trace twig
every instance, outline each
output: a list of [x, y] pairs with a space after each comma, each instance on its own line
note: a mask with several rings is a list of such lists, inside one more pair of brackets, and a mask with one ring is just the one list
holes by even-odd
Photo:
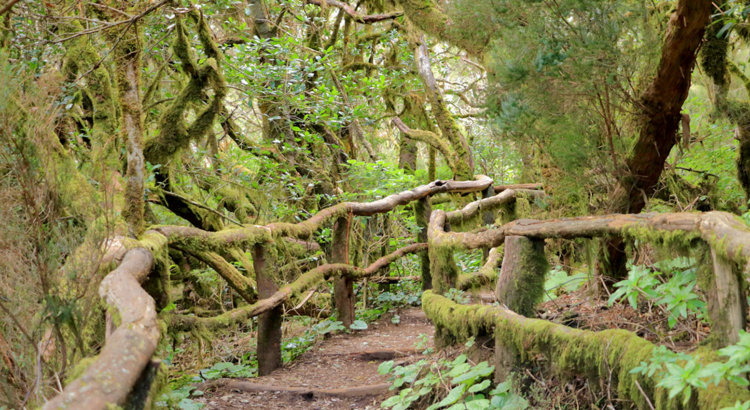
[[29, 335], [21, 324], [13, 314], [6, 308], [2, 302], [0, 302], [0, 308], [8, 315], [18, 328], [19, 330], [34, 348], [38, 354], [39, 350], [34, 341]]
[[162, 189], [165, 194], [169, 195], [184, 201], [190, 204], [201, 208], [213, 213], [239, 226], [244, 226], [239, 222], [234, 219], [229, 217], [218, 211], [207, 206], [197, 202], [189, 199], [173, 192]]
[[685, 167], [676, 166], [673, 168], [686, 171], [691, 172], [703, 174], [717, 178], [721, 178], [717, 175], [709, 172]]
[[1, 16], [10, 10], [14, 5], [20, 1], [21, 0], [10, 0], [10, 1], [0, 8], [0, 16]]
[[637, 387], [640, 392], [646, 400], [651, 410], [655, 410], [655, 409], [648, 396], [647, 396], [637, 380], [634, 380]]
[[[126, 19], [112, 23], [105, 23], [101, 26], [92, 29], [84, 30], [64, 38], [56, 40], [43, 40], [38, 43], [38, 45], [53, 44], [61, 43], [81, 36], [96, 33], [103, 30], [125, 24], [130, 24], [144, 17], [151, 12], [166, 4], [170, 0], [163, 0], [151, 6], [141, 13], [129, 19]], [[0, 15], [5, 11], [0, 10]]]
[[317, 290], [317, 288], [313, 289], [312, 289], [304, 299], [296, 306], [291, 310], [295, 311], [301, 308], [314, 294]]

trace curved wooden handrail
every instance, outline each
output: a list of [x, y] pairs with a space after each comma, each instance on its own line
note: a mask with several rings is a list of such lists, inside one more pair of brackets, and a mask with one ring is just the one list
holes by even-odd
[[[648, 236], [653, 232], [661, 232], [665, 240], [674, 240], [676, 235], [684, 236], [684, 240], [700, 238], [723, 253], [729, 259], [745, 264], [750, 256], [750, 228], [735, 215], [717, 211], [702, 213], [669, 213], [617, 214], [597, 216], [589, 216], [551, 220], [518, 220], [479, 232], [444, 232], [445, 222], [457, 217], [454, 212], [450, 213], [437, 210], [432, 213], [430, 227], [431, 243], [442, 245], [451, 245], [466, 249], [475, 249], [483, 247], [496, 247], [503, 243], [506, 236], [524, 236], [534, 238], [559, 238], [570, 239], [582, 237], [586, 238], [616, 235]], [[505, 191], [502, 195], [512, 191]]]
[[[266, 243], [274, 238], [291, 238], [292, 242], [307, 239], [327, 222], [346, 215], [368, 216], [388, 212], [398, 206], [440, 193], [466, 193], [483, 191], [494, 182], [486, 176], [479, 176], [473, 181], [437, 181], [369, 203], [347, 202], [322, 210], [306, 221], [295, 224], [276, 223], [265, 226], [248, 226], [216, 232], [209, 232], [194, 228], [175, 226], [159, 226], [147, 231], [140, 241], [118, 238], [105, 241], [105, 259], [119, 261], [117, 268], [106, 276], [100, 286], [100, 296], [121, 316], [121, 323], [108, 338], [99, 355], [88, 367], [83, 375], [65, 387], [64, 391], [44, 405], [43, 409], [106, 409], [109, 404], [123, 404], [155, 352], [160, 335], [154, 300], [139, 286], [148, 276], [154, 265], [154, 253], [163, 251], [170, 245], [178, 245], [196, 251], [216, 251], [227, 246], [248, 248], [254, 244]], [[366, 269], [343, 265], [325, 265], [312, 270], [295, 281], [295, 286], [288, 285], [269, 298], [259, 301], [242, 314], [253, 316], [272, 309], [288, 298], [292, 290], [308, 288], [322, 279], [338, 273], [358, 277], [370, 276], [399, 256], [426, 249], [426, 244], [415, 244], [397, 251], [377, 261]], [[181, 319], [174, 319], [178, 328]]]
[[127, 250], [121, 248], [115, 251], [115, 260], [122, 258], [119, 266], [105, 277], [100, 286], [100, 295], [107, 305], [117, 310], [121, 319], [121, 324], [108, 338], [96, 360], [87, 368], [83, 375], [68, 385], [61, 393], [46, 404], [43, 409], [107, 409], [110, 403], [124, 403], [129, 393], [156, 350], [160, 334], [157, 322], [157, 314], [154, 300], [140, 285], [147, 277], [154, 265], [154, 259], [150, 250], [143, 248]]
[[170, 328], [181, 331], [186, 331], [201, 327], [211, 330], [225, 328], [231, 325], [248, 319], [269, 311], [287, 301], [292, 294], [302, 294], [326, 280], [337, 275], [345, 276], [357, 279], [362, 279], [375, 275], [379, 270], [403, 256], [416, 253], [427, 249], [428, 245], [424, 243], [417, 243], [399, 249], [390, 254], [380, 258], [366, 268], [362, 268], [344, 264], [328, 264], [317, 267], [300, 276], [297, 280], [284, 286], [270, 297], [259, 301], [253, 304], [231, 310], [217, 317], [205, 318], [181, 315], [168, 317]]

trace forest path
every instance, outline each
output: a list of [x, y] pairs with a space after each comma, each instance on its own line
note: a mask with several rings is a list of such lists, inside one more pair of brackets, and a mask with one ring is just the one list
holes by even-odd
[[[335, 335], [315, 344], [313, 348], [294, 361], [266, 376], [248, 379], [224, 379], [202, 397], [194, 401], [206, 404], [205, 410], [244, 409], [271, 409], [276, 410], [295, 409], [328, 410], [379, 409], [382, 401], [389, 395], [387, 377], [378, 374], [377, 368], [385, 359], [408, 362], [419, 360], [422, 350], [431, 347], [434, 327], [419, 307], [399, 311], [400, 323], [394, 325], [388, 317], [371, 323], [367, 330]], [[414, 347], [421, 339], [421, 333], [429, 336], [426, 346], [418, 350]]]

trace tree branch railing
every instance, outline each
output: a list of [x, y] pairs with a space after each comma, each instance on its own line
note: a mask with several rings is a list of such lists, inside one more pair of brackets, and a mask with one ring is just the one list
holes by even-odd
[[[482, 192], [492, 185], [492, 179], [479, 175], [474, 181], [439, 181], [368, 203], [347, 202], [322, 210], [306, 221], [297, 224], [275, 223], [266, 226], [244, 225], [240, 228], [211, 232], [195, 228], [176, 226], [159, 226], [147, 231], [140, 240], [117, 238], [105, 242], [107, 258], [118, 266], [104, 278], [100, 287], [100, 295], [110, 307], [112, 317], [120, 317], [120, 324], [108, 337], [98, 356], [88, 366], [83, 375], [67, 385], [63, 391], [44, 406], [44, 410], [78, 408], [105, 410], [111, 404], [123, 405], [154, 355], [160, 336], [155, 301], [141, 286], [154, 267], [154, 256], [172, 248], [200, 256], [207, 262], [219, 268], [232, 286], [248, 301], [256, 297], [248, 285], [252, 284], [220, 256], [222, 249], [253, 249], [254, 255], [253, 262], [260, 301], [214, 318], [200, 318], [167, 314], [162, 317], [176, 329], [188, 329], [194, 326], [221, 327], [223, 323], [265, 314], [266, 322], [261, 315], [259, 331], [280, 339], [281, 304], [296, 292], [303, 292], [331, 277], [348, 279], [347, 286], [351, 287], [353, 279], [372, 276], [385, 266], [404, 255], [425, 250], [426, 245], [421, 243], [408, 246], [378, 260], [365, 269], [339, 263], [320, 266], [304, 274], [293, 283], [276, 290], [272, 280], [274, 269], [274, 239], [287, 239], [317, 251], [307, 240], [320, 228], [332, 221], [347, 220], [353, 216], [369, 216], [390, 211], [397, 207], [414, 201], [429, 202], [429, 197], [442, 193], [463, 193]], [[279, 351], [268, 355], [259, 354], [259, 366], [267, 371], [280, 366], [280, 343], [274, 344], [272, 339], [270, 346]], [[426, 232], [429, 208], [420, 227]], [[346, 249], [349, 244], [333, 244]]]
[[[280, 365], [282, 305], [294, 296], [304, 294], [328, 279], [334, 279], [337, 316], [350, 322], [354, 319], [352, 283], [356, 280], [373, 277], [384, 267], [406, 254], [430, 252], [422, 271], [423, 283], [435, 283], [435, 292], [425, 292], [423, 307], [436, 326], [436, 343], [446, 343], [466, 335], [496, 333], [498, 369], [517, 364], [524, 353], [517, 350], [527, 345], [553, 356], [553, 360], [572, 372], [596, 375], [589, 364], [564, 361], [577, 358], [548, 345], [540, 335], [571, 338], [567, 346], [581, 345], [608, 360], [614, 358], [601, 344], [612, 345], [614, 340], [640, 346], [634, 357], [629, 347], [615, 346], [623, 355], [618, 375], [625, 375], [631, 360], [647, 358], [654, 346], [627, 331], [584, 332], [514, 314], [523, 309], [525, 297], [537, 291], [513, 288], [522, 266], [527, 268], [521, 283], [535, 287], [545, 268], [529, 265], [530, 261], [545, 261], [543, 238], [586, 238], [617, 235], [687, 247], [709, 245], [713, 270], [707, 291], [712, 332], [720, 347], [736, 341], [738, 330], [744, 326], [744, 292], [736, 266], [748, 266], [750, 255], [750, 230], [738, 218], [722, 212], [594, 216], [542, 221], [523, 219], [493, 226], [496, 209], [503, 209], [503, 221], [516, 217], [511, 207], [521, 197], [529, 199], [543, 195], [538, 185], [494, 186], [489, 178], [480, 176], [474, 181], [438, 181], [370, 203], [344, 203], [322, 210], [306, 221], [297, 224], [275, 223], [264, 226], [246, 225], [213, 233], [190, 227], [160, 226], [146, 232], [140, 241], [122, 238], [108, 241], [107, 259], [120, 263], [103, 281], [99, 292], [115, 315], [121, 318], [119, 327], [109, 336], [100, 354], [82, 375], [43, 408], [105, 409], [107, 405], [125, 403], [154, 354], [160, 336], [158, 319], [179, 331], [222, 329], [259, 315], [259, 372], [268, 373]], [[215, 317], [203, 318], [166, 312], [157, 317], [154, 300], [140, 286], [154, 267], [154, 256], [171, 248], [193, 254], [223, 271], [223, 276], [248, 302], [256, 297], [252, 288], [257, 282], [259, 300]], [[379, 259], [365, 269], [348, 265], [348, 234], [351, 217], [384, 213], [415, 201], [420, 243], [409, 245]], [[278, 290], [274, 281], [277, 239], [304, 249], [294, 253], [302, 256], [305, 250], [319, 252], [310, 240], [315, 231], [333, 222], [333, 253], [330, 264], [315, 267]], [[450, 302], [437, 295], [453, 287], [472, 289], [496, 283], [498, 300], [510, 309], [450, 306], [450, 318], [441, 312]], [[483, 198], [455, 211], [431, 210], [430, 199], [437, 194], [482, 192]], [[486, 249], [484, 266], [475, 274], [460, 274], [452, 258], [455, 250]], [[226, 249], [253, 249], [254, 283], [220, 256]], [[482, 228], [458, 233], [450, 228], [477, 221]], [[648, 395], [663, 394], [648, 380], [639, 380]], [[627, 386], [632, 377], [617, 392], [638, 402]], [[521, 337], [508, 336], [509, 332], [533, 339], [520, 346]], [[502, 260], [500, 276], [495, 272]], [[732, 389], [731, 397], [741, 397]]]
[[[640, 409], [653, 409], [649, 403], [656, 403], [656, 408], [673, 408], [679, 397], [670, 399], [654, 378], [629, 372], [649, 359], [655, 346], [631, 332], [620, 330], [588, 332], [522, 316], [533, 314], [535, 305], [544, 293], [544, 276], [548, 269], [544, 239], [551, 238], [569, 239], [619, 236], [681, 249], [709, 250], [708, 264], [698, 271], [700, 285], [706, 294], [711, 331], [705, 353], [710, 356], [714, 349], [736, 343], [745, 324], [746, 299], [743, 273], [750, 274], [750, 228], [736, 216], [724, 212], [623, 214], [544, 220], [521, 219], [469, 232], [455, 232], [450, 228], [453, 224], [478, 215], [478, 204], [499, 206], [513, 190], [501, 189], [499, 195], [470, 204], [461, 210], [449, 212], [438, 210], [432, 212], [428, 232], [429, 250], [435, 291], [425, 292], [422, 306], [435, 325], [436, 345], [445, 346], [470, 336], [495, 334], [496, 379], [503, 381], [512, 368], [540, 353], [557, 369], [563, 373], [608, 380], [620, 399], [633, 400]], [[451, 288], [471, 289], [496, 282], [495, 297], [503, 308], [476, 305], [460, 306], [440, 296]], [[715, 389], [698, 391], [692, 403], [720, 409], [719, 401], [727, 406], [750, 399], [748, 391], [740, 386], [724, 382]], [[453, 252], [492, 247], [488, 261], [476, 274], [460, 274], [453, 258]], [[502, 266], [499, 276], [495, 269], [501, 258]], [[502, 258], [499, 254], [500, 245], [504, 247]]]

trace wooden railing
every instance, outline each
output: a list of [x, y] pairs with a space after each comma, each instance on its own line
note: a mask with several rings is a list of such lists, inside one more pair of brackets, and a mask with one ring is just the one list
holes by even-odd
[[[423, 308], [436, 327], [435, 340], [437, 346], [449, 345], [471, 336], [494, 335], [495, 351], [496, 381], [503, 381], [532, 357], [540, 355], [560, 373], [604, 380], [619, 399], [632, 401], [641, 409], [706, 408], [724, 408], [750, 399], [747, 388], [727, 382], [697, 390], [688, 405], [682, 406], [682, 397], [669, 398], [667, 389], [659, 387], [657, 377], [632, 371], [650, 358], [656, 346], [633, 333], [623, 330], [592, 332], [573, 329], [547, 321], [526, 318], [534, 314], [534, 306], [544, 294], [544, 276], [547, 270], [544, 240], [548, 238], [566, 239], [622, 236], [657, 245], [667, 246], [709, 255], [698, 269], [699, 280], [708, 301], [708, 318], [712, 333], [699, 356], [703, 362], [716, 357], [716, 349], [737, 342], [745, 324], [746, 302], [745, 279], [750, 273], [750, 228], [737, 216], [721, 212], [589, 216], [542, 221], [523, 219], [469, 232], [453, 232], [450, 228], [453, 223], [476, 213], [476, 205], [483, 202], [501, 202], [502, 193], [496, 197], [476, 202], [459, 211], [447, 212], [437, 210], [432, 213], [428, 231], [429, 252], [435, 289], [424, 293]], [[467, 288], [489, 284], [495, 281], [495, 297], [500, 306], [459, 305], [441, 296], [452, 287]], [[460, 275], [453, 260], [454, 251], [493, 248], [486, 264], [477, 273]], [[500, 259], [499, 246], [504, 246], [500, 275], [494, 273]]]
[[[119, 265], [103, 280], [99, 293], [120, 321], [89, 368], [44, 408], [106, 409], [108, 404], [134, 403], [144, 396], [139, 390], [148, 389], [154, 366], [150, 366], [160, 335], [160, 319], [175, 330], [221, 329], [258, 315], [258, 356], [260, 374], [267, 374], [281, 365], [281, 325], [284, 302], [329, 279], [334, 279], [334, 296], [338, 319], [348, 326], [354, 321], [353, 282], [376, 275], [385, 266], [407, 254], [420, 253], [422, 286], [436, 290], [424, 292], [423, 308], [436, 325], [436, 344], [444, 345], [468, 336], [495, 334], [498, 378], [504, 378], [503, 371], [519, 365], [530, 351], [544, 354], [563, 371], [590, 377], [601, 377], [602, 365], [614, 372], [620, 397], [632, 400], [642, 409], [649, 403], [670, 403], [652, 379], [629, 374], [634, 366], [650, 357], [654, 345], [627, 331], [585, 332], [525, 317], [541, 291], [545, 271], [544, 238], [586, 238], [618, 235], [687, 248], [709, 248], [712, 269], [703, 271], [714, 348], [733, 343], [744, 326], [745, 294], [740, 266], [747, 272], [750, 248], [750, 229], [733, 215], [719, 212], [596, 216], [542, 221], [515, 218], [512, 205], [522, 197], [527, 201], [543, 194], [538, 185], [518, 186], [494, 186], [489, 178], [480, 176], [474, 181], [439, 181], [371, 203], [344, 203], [322, 210], [306, 221], [295, 224], [277, 223], [211, 232], [189, 227], [161, 226], [148, 231], [139, 241], [119, 237], [107, 242], [107, 258]], [[140, 286], [154, 267], [154, 255], [161, 255], [168, 247], [194, 255], [214, 268], [249, 304], [215, 317], [206, 318], [168, 313], [157, 314], [154, 300]], [[378, 259], [365, 269], [348, 264], [351, 217], [385, 213], [414, 201], [419, 230], [417, 242]], [[279, 289], [274, 279], [277, 240], [287, 240], [312, 251], [317, 246], [307, 242], [318, 229], [333, 223], [330, 263], [313, 268]], [[459, 306], [439, 295], [454, 287], [465, 289], [494, 285], [496, 297], [503, 307]], [[431, 198], [441, 193], [481, 193], [482, 198], [456, 211], [431, 210]], [[453, 258], [454, 251], [484, 249], [487, 263], [476, 273], [460, 274]], [[255, 272], [255, 278], [245, 276], [219, 255], [228, 249], [252, 250], [253, 258], [246, 270]], [[725, 385], [722, 400], [746, 399], [748, 391]], [[503, 224], [493, 226], [498, 209], [502, 210]], [[699, 400], [710, 400], [708, 394], [700, 393]], [[482, 227], [471, 230], [477, 220]], [[455, 232], [460, 225], [465, 231]]]
[[[365, 203], [346, 202], [320, 211], [308, 220], [296, 224], [274, 223], [264, 226], [246, 225], [239, 228], [215, 232], [180, 226], [162, 226], [151, 229], [139, 240], [115, 238], [106, 242], [107, 256], [105, 262], [114, 261], [118, 267], [107, 275], [100, 288], [100, 294], [109, 307], [109, 317], [120, 317], [119, 327], [107, 335], [106, 342], [99, 354], [81, 376], [66, 386], [64, 391], [45, 405], [44, 409], [106, 409], [108, 404], [120, 405], [142, 399], [143, 394], [132, 394], [133, 389], [148, 389], [154, 366], [149, 367], [160, 337], [160, 319], [176, 330], [189, 330], [198, 327], [213, 329], [222, 328], [259, 315], [258, 357], [260, 374], [268, 374], [281, 365], [281, 337], [282, 305], [290, 296], [301, 293], [329, 278], [334, 278], [334, 295], [338, 318], [348, 327], [354, 320], [353, 284], [355, 280], [375, 275], [381, 268], [404, 255], [419, 252], [423, 254], [422, 280], [428, 288], [431, 282], [426, 255], [427, 224], [430, 218], [430, 197], [440, 194], [465, 194], [481, 191], [486, 198], [494, 193], [493, 180], [480, 175], [473, 181], [438, 181], [376, 201]], [[204, 318], [166, 313], [157, 316], [155, 301], [140, 286], [154, 267], [154, 256], [162, 254], [169, 247], [189, 253], [212, 266], [248, 304], [216, 317]], [[389, 212], [396, 207], [416, 201], [417, 220], [420, 230], [417, 243], [398, 250], [376, 261], [366, 269], [348, 265], [348, 232], [350, 218]], [[280, 290], [274, 280], [276, 239], [284, 239], [304, 243], [318, 230], [333, 221], [333, 243], [330, 264], [314, 268]], [[248, 268], [255, 272], [254, 280], [243, 275], [218, 254], [228, 249], [252, 249], [253, 260]], [[509, 187], [501, 187], [507, 197]]]

